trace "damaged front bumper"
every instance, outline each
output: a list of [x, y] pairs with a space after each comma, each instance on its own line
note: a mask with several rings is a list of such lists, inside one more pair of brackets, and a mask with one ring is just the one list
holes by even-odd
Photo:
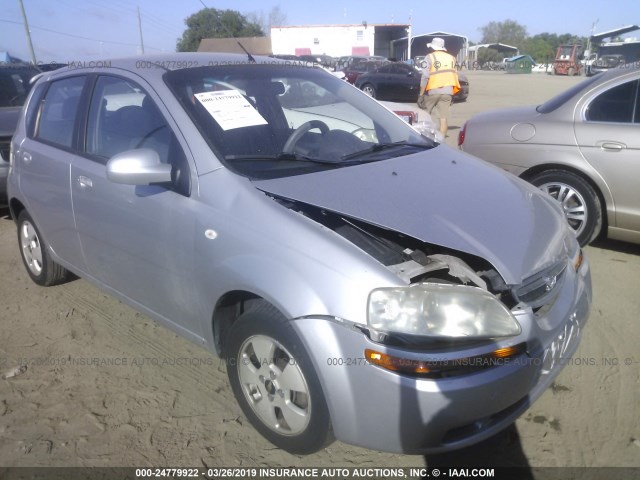
[[[522, 333], [516, 337], [487, 344], [436, 349], [403, 348], [374, 342], [361, 326], [324, 318], [307, 317], [293, 322], [294, 327], [310, 353], [322, 383], [336, 437], [345, 442], [377, 450], [415, 454], [434, 453], [465, 447], [491, 436], [515, 421], [545, 390], [568, 362], [578, 346], [581, 332], [588, 318], [592, 295], [589, 266], [585, 258], [578, 271], [568, 270], [552, 306], [536, 311], [530, 308], [514, 309], [514, 314], [522, 327]], [[431, 378], [402, 374], [374, 365], [366, 358], [365, 351], [370, 350], [410, 361], [450, 362], [462, 358], [485, 358], [491, 351], [525, 343], [525, 352], [479, 369], [459, 370], [454, 374]]]

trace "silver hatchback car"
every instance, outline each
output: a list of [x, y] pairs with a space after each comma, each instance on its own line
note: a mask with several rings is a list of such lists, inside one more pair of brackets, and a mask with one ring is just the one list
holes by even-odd
[[46, 75], [33, 88], [13, 139], [8, 187], [11, 215], [16, 219], [19, 245], [28, 274], [39, 285], [62, 283], [72, 271], [225, 359], [231, 387], [250, 423], [274, 444], [295, 454], [315, 451], [334, 438], [378, 450], [413, 453], [451, 450], [482, 440], [510, 424], [547, 388], [576, 349], [591, 306], [591, 285], [588, 265], [556, 202], [525, 182], [483, 162], [425, 138], [379, 103], [323, 70], [271, 59], [217, 54], [179, 54], [168, 58], [150, 57], [114, 60], [100, 68], [60, 70]]

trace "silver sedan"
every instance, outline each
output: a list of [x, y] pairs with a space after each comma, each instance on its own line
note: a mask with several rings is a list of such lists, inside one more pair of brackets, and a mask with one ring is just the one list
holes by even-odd
[[561, 203], [569, 223], [582, 245], [591, 242], [601, 233], [618, 240], [640, 243], [640, 190], [637, 186], [637, 180], [640, 176], [640, 67], [636, 64], [621, 67], [585, 80], [541, 105], [497, 110], [480, 114], [470, 119], [460, 132], [458, 143], [463, 150], [497, 165], [527, 180], [555, 198]]

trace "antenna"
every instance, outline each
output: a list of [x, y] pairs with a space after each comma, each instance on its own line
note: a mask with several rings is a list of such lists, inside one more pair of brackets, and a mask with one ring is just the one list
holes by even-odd
[[[215, 18], [218, 24], [227, 34], [229, 38], [236, 38], [230, 32], [224, 23], [221, 22], [217, 15], [214, 15]], [[251, 54], [240, 42], [241, 41], [235, 40], [240, 47], [247, 55], [250, 63], [256, 63], [255, 59]], [[212, 9], [206, 5], [203, 0], [199, 0], [202, 5], [207, 9]]]
[[137, 9], [138, 25], [139, 29], [141, 52], [143, 54], [145, 53], [144, 48], [143, 36], [142, 32], [141, 19], [140, 10], [138, 5]]

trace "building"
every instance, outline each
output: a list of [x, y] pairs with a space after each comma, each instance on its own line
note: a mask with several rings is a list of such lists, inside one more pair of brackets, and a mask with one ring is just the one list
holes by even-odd
[[[639, 25], [631, 25], [593, 35], [589, 38], [589, 44], [585, 56], [589, 55], [592, 44], [598, 45], [597, 50], [597, 57], [616, 54], [624, 56], [627, 63], [631, 63], [640, 61], [640, 41], [636, 38], [619, 38], [623, 34], [640, 30]], [[608, 42], [603, 41], [608, 38]]]
[[244, 49], [254, 55], [270, 55], [272, 52], [271, 42], [269, 37], [242, 37], [238, 38], [206, 38], [201, 40], [197, 52], [214, 52], [237, 53], [246, 53]]
[[504, 57], [510, 57], [518, 55], [519, 52], [517, 47], [512, 46], [500, 43], [491, 43], [489, 44], [484, 44], [474, 45], [468, 48], [467, 65], [471, 68], [477, 67], [478, 61], [478, 53], [480, 49], [485, 48], [489, 48], [495, 50], [504, 55]]
[[394, 56], [391, 45], [396, 40], [407, 35], [409, 24], [368, 24], [364, 22], [360, 24], [332, 25], [292, 26], [276, 26], [271, 28], [271, 46], [274, 54], [317, 55], [327, 55], [335, 57], [354, 55], [379, 55], [389, 58]]
[[[427, 46], [434, 38], [438, 37], [444, 39], [447, 52], [456, 57], [459, 66], [463, 67], [468, 54], [468, 38], [464, 36], [445, 32], [433, 32], [433, 33], [417, 35], [411, 37], [411, 59], [422, 58], [432, 51]], [[409, 60], [408, 45], [409, 37], [405, 36], [392, 42], [394, 57], [400, 60]]]

